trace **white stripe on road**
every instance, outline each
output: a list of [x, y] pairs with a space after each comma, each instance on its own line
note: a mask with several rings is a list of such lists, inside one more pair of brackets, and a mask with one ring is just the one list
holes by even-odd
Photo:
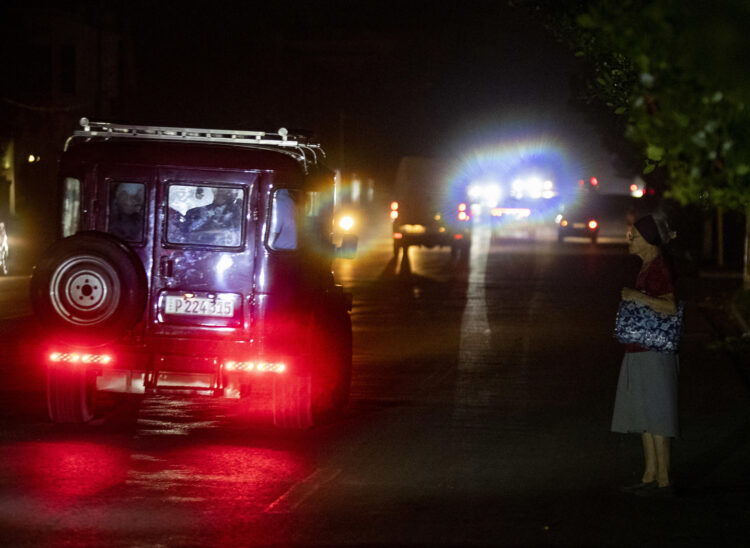
[[335, 469], [319, 468], [306, 478], [295, 484], [266, 508], [263, 513], [274, 514], [280, 514], [289, 513], [293, 511], [323, 486], [331, 482], [341, 473], [341, 469]]
[[491, 356], [490, 333], [487, 312], [485, 289], [485, 280], [488, 256], [490, 247], [491, 231], [485, 227], [477, 227], [474, 232], [470, 254], [470, 267], [465, 307], [462, 315], [458, 365], [458, 374], [455, 391], [453, 415], [454, 421], [463, 419], [468, 408], [482, 403], [481, 399], [489, 397], [489, 391], [483, 394], [476, 391], [470, 373], [490, 361]]

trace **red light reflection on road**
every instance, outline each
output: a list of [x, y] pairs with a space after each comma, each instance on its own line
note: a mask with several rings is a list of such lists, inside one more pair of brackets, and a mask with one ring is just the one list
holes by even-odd
[[[175, 531], [192, 538], [239, 540], [235, 535], [245, 535], [245, 541], [259, 535], [253, 525], [267, 508], [315, 470], [315, 464], [301, 454], [287, 450], [237, 445], [179, 443], [168, 448], [120, 448], [102, 444], [78, 442], [39, 442], [0, 446], [0, 458], [4, 464], [0, 472], [0, 522], [35, 534], [44, 545], [112, 545], [125, 538], [137, 545], [141, 540], [167, 538]], [[274, 531], [274, 539], [279, 540], [282, 531]]]
[[76, 498], [92, 496], [124, 481], [129, 461], [129, 454], [124, 450], [99, 444], [79, 442], [42, 442], [38, 443], [26, 443], [0, 448], [0, 458], [4, 464], [3, 484], [15, 484], [28, 495], [40, 498], [42, 502], [53, 506], [71, 504]]

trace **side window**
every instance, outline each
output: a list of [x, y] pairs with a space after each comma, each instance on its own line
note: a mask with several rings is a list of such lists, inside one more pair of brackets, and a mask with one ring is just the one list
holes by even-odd
[[81, 183], [79, 179], [70, 177], [66, 177], [64, 181], [62, 207], [62, 217], [61, 221], [62, 235], [65, 237], [75, 234], [79, 229], [81, 204]]
[[108, 232], [130, 242], [142, 242], [145, 216], [145, 199], [146, 193], [145, 184], [129, 182], [111, 182], [109, 186]]
[[242, 241], [242, 213], [244, 209], [245, 189], [212, 186], [174, 185], [168, 187], [168, 204], [166, 237], [168, 243], [238, 247]]
[[300, 200], [299, 191], [284, 189], [277, 189], [273, 196], [270, 229], [269, 227], [268, 243], [269, 247], [274, 250], [292, 250], [297, 249], [298, 239], [298, 226], [300, 218], [299, 205]]
[[333, 210], [331, 199], [325, 199], [326, 194], [318, 191], [306, 191], [304, 195], [304, 231], [313, 246], [320, 243], [331, 243], [332, 221]]

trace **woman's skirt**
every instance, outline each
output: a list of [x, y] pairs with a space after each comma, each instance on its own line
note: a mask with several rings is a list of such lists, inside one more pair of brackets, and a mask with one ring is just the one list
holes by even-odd
[[678, 410], [678, 383], [679, 361], [676, 354], [648, 351], [626, 353], [623, 359], [618, 382], [611, 428], [613, 432], [630, 433], [641, 433], [646, 432], [657, 435], [676, 437], [679, 433]]

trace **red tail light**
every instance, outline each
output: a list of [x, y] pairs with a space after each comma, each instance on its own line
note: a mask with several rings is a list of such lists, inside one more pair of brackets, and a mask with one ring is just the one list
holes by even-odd
[[403, 234], [398, 232], [394, 232], [396, 233], [393, 233], [393, 238], [396, 239], [401, 239], [403, 238]]
[[106, 365], [112, 363], [113, 357], [109, 354], [97, 354], [73, 352], [71, 353], [53, 352], [49, 354], [48, 359], [50, 363], [67, 363], [76, 364], [80, 363], [85, 364], [97, 364]]
[[463, 239], [463, 235], [461, 234], [455, 234], [454, 237], [454, 239], [459, 240]]
[[588, 227], [593, 230], [597, 228], [598, 224], [596, 220], [590, 220], [588, 224]]
[[265, 372], [282, 373], [286, 370], [286, 366], [284, 363], [272, 362], [252, 362], [228, 361], [223, 364], [226, 371], [243, 371], [260, 373]]

